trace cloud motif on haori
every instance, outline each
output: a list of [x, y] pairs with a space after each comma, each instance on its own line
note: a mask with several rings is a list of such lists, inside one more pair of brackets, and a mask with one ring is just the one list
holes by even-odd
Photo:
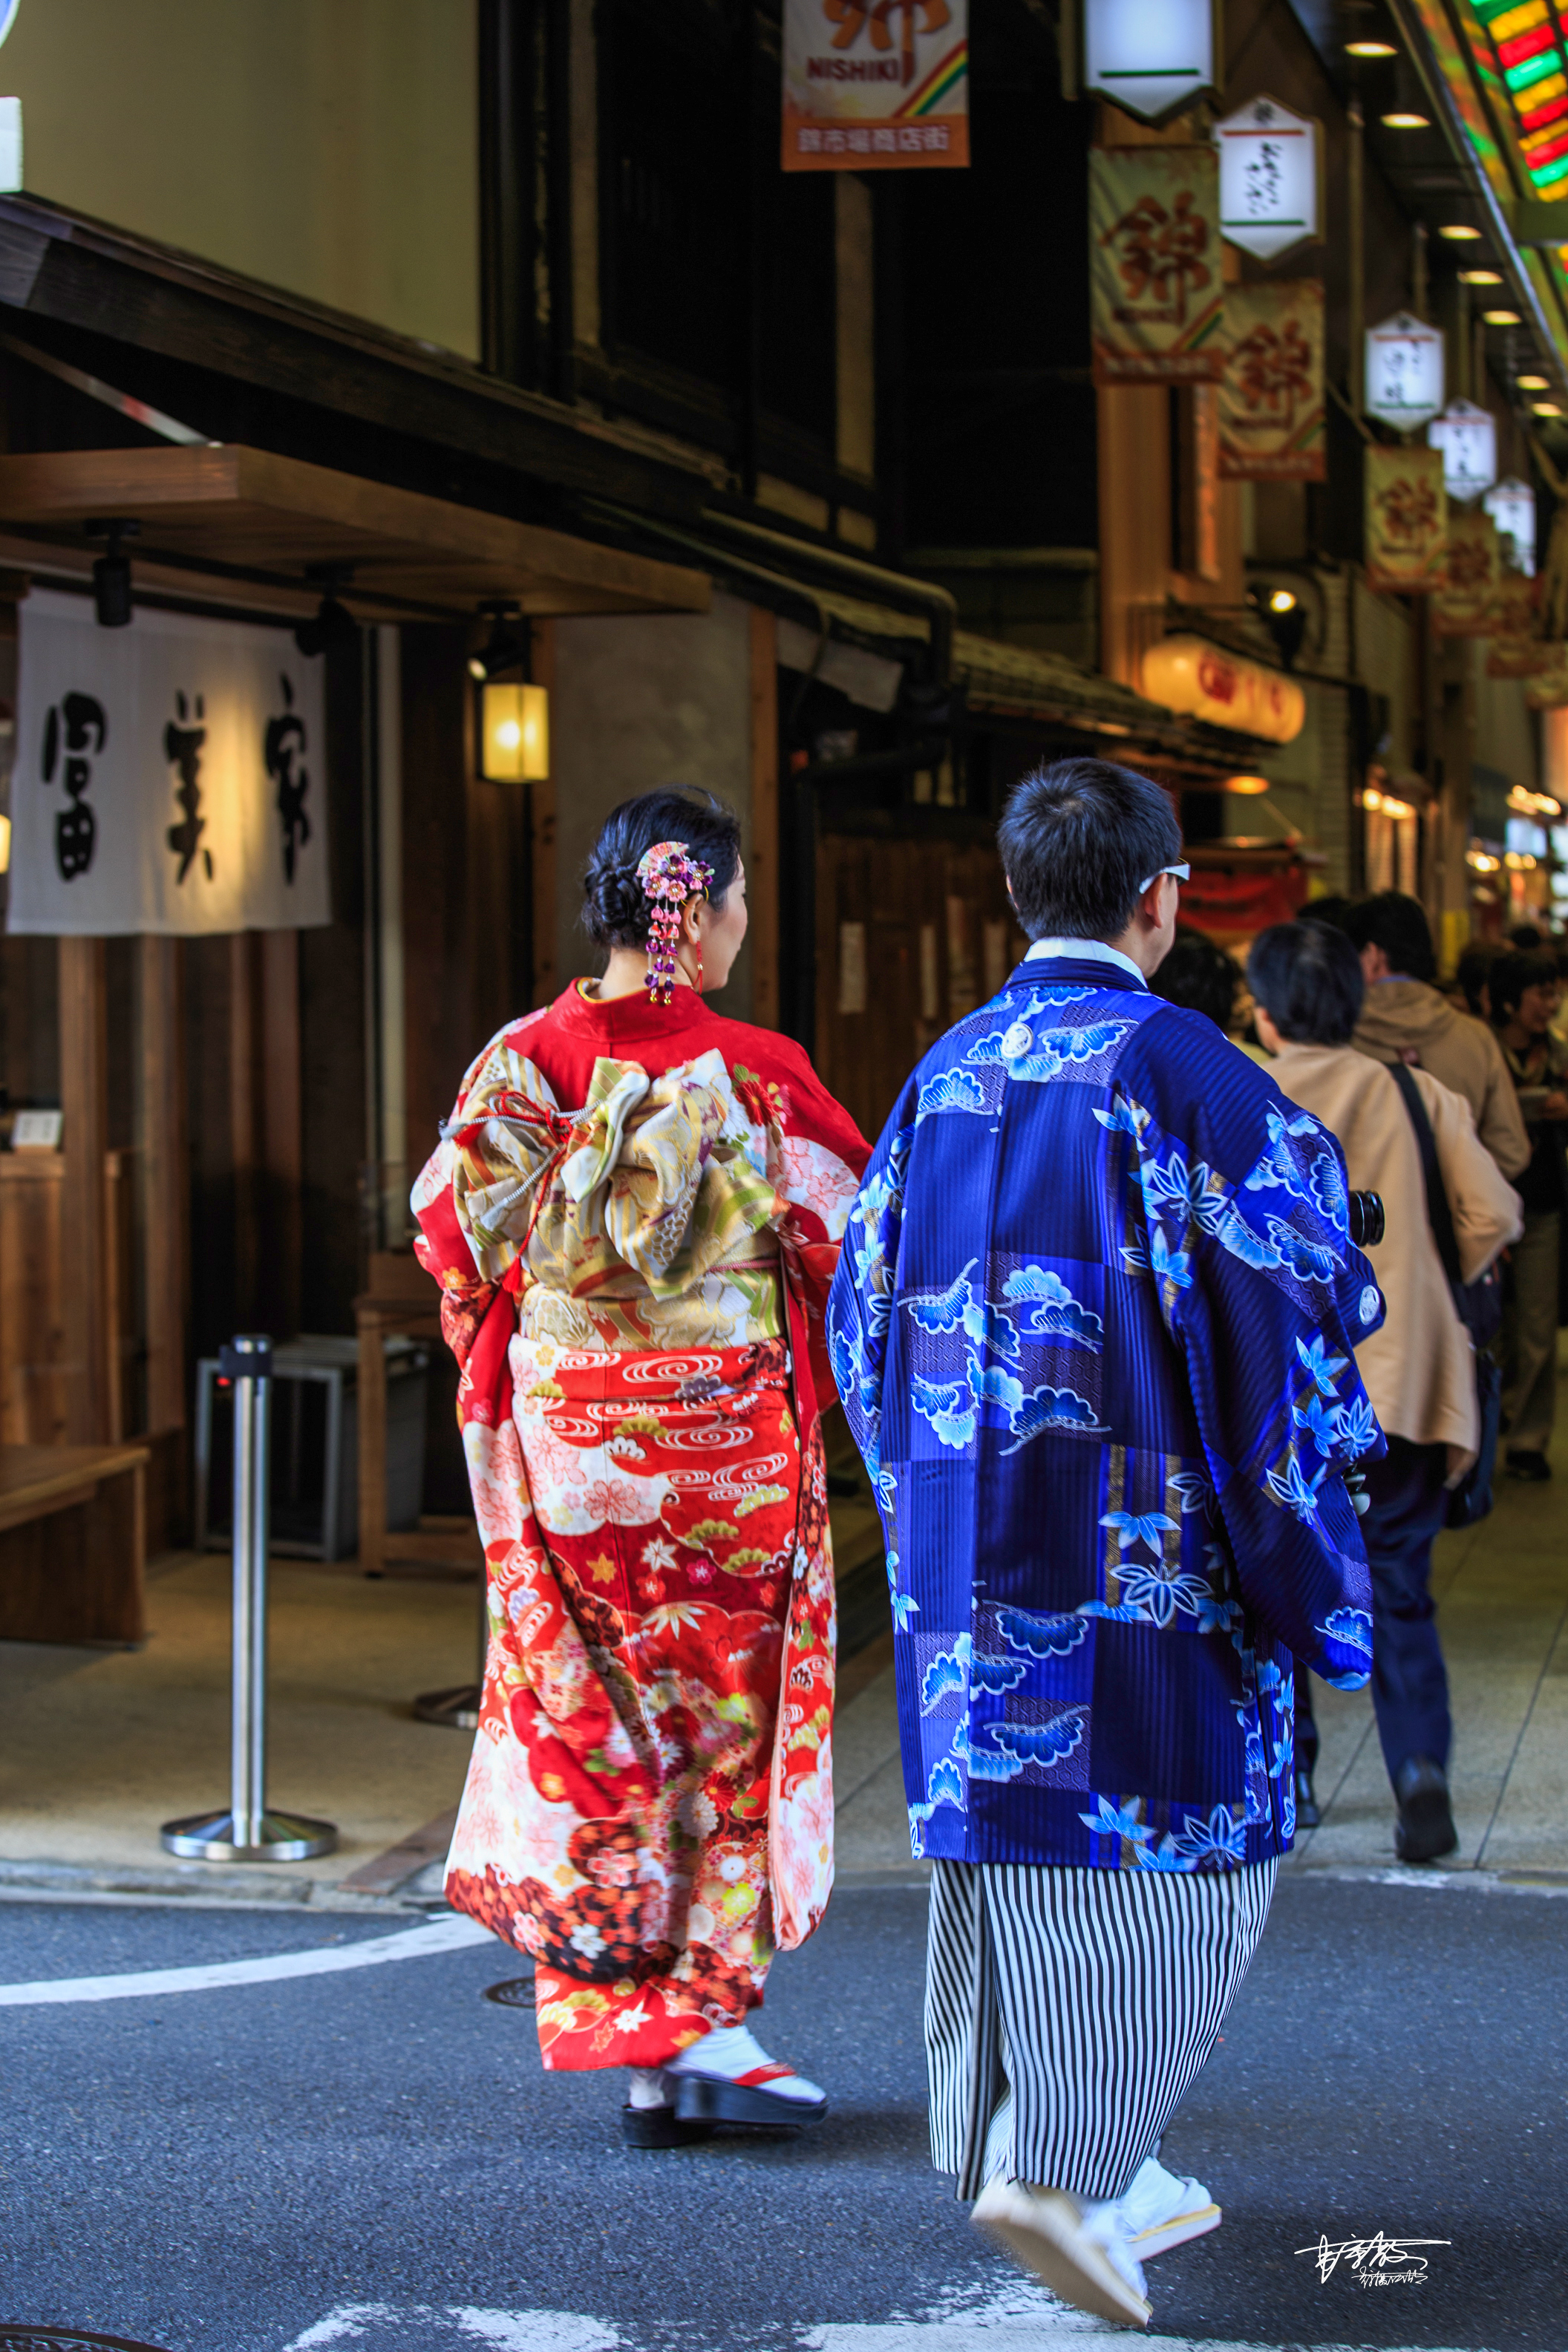
[[964, 1791], [959, 1766], [952, 1757], [944, 1757], [933, 1767], [928, 1782], [927, 1798], [931, 1807], [946, 1802], [964, 1811]]
[[964, 1382], [934, 1383], [915, 1373], [911, 1375], [910, 1393], [914, 1410], [929, 1422], [940, 1443], [960, 1452], [973, 1443], [977, 1420], [977, 1409], [972, 1399], [965, 1408], [959, 1403], [964, 1390]]
[[1312, 1243], [1279, 1217], [1269, 1216], [1267, 1220], [1268, 1233], [1279, 1253], [1279, 1262], [1300, 1280], [1330, 1284], [1342, 1261], [1339, 1254], [1327, 1247]]
[[1310, 1171], [1309, 1181], [1313, 1199], [1325, 1219], [1337, 1234], [1348, 1234], [1348, 1201], [1343, 1179], [1338, 1160], [1331, 1152], [1324, 1151], [1315, 1156]]
[[1016, 1688], [1028, 1672], [1027, 1659], [976, 1655], [972, 1658], [970, 1665], [970, 1680], [973, 1689], [994, 1695], [1003, 1695]]
[[1102, 1434], [1095, 1406], [1073, 1391], [1041, 1385], [1026, 1397], [1011, 1423], [1015, 1444], [1003, 1449], [1004, 1455], [1013, 1454], [1046, 1430], [1058, 1429]]
[[932, 1335], [949, 1335], [961, 1328], [977, 1347], [987, 1347], [1010, 1360], [1017, 1360], [1020, 1344], [1016, 1322], [1002, 1307], [977, 1297], [971, 1278], [979, 1259], [972, 1258], [945, 1290], [911, 1292], [900, 1302], [918, 1328]]
[[1022, 1406], [1024, 1393], [1021, 1382], [1000, 1367], [992, 1364], [982, 1369], [977, 1359], [972, 1356], [967, 1368], [969, 1384], [977, 1407], [988, 1403], [995, 1404], [1011, 1417], [1016, 1417]]
[[1081, 1645], [1090, 1630], [1088, 1620], [1077, 1614], [1037, 1615], [1018, 1609], [998, 1608], [995, 1612], [997, 1626], [1005, 1645], [1036, 1660], [1066, 1656]]
[[1058, 1077], [1068, 1066], [1086, 1064], [1111, 1050], [1136, 1024], [1127, 1021], [1109, 1021], [1077, 1029], [1063, 1028], [1032, 1038], [1034, 1050], [1006, 1051], [1014, 1034], [1009, 1031], [1002, 1043], [1009, 1078], [1045, 1084]]
[[1324, 1622], [1314, 1629], [1329, 1639], [1362, 1652], [1370, 1658], [1373, 1654], [1373, 1621], [1370, 1613], [1346, 1607], [1331, 1612]]
[[944, 1071], [924, 1082], [920, 1090], [916, 1118], [917, 1125], [928, 1117], [945, 1112], [957, 1112], [982, 1116], [986, 1108], [984, 1095], [978, 1080], [963, 1069]]
[[1047, 1268], [1026, 1266], [1010, 1273], [1004, 1286], [1004, 1297], [1029, 1305], [1034, 1308], [1026, 1327], [1027, 1335], [1037, 1338], [1056, 1337], [1099, 1340], [1104, 1331], [1101, 1318], [1081, 1303], [1058, 1274]]
[[1279, 1108], [1271, 1105], [1265, 1110], [1269, 1143], [1244, 1181], [1245, 1189], [1254, 1192], [1280, 1187], [1298, 1199], [1306, 1197], [1297, 1154], [1290, 1150], [1290, 1139], [1322, 1133], [1317, 1121], [1310, 1114], [1300, 1113], [1289, 1121]]
[[963, 1633], [955, 1641], [952, 1651], [939, 1653], [929, 1662], [921, 1684], [921, 1713], [929, 1713], [950, 1693], [964, 1691], [967, 1680], [967, 1670], [973, 1650], [972, 1636]]
[[[1023, 1763], [1048, 1769], [1074, 1751], [1081, 1744], [1087, 1727], [1087, 1708], [1079, 1707], [1068, 1710], [1046, 1723], [1031, 1724], [1006, 1721], [985, 1727], [996, 1746]], [[970, 1751], [972, 1766], [976, 1752], [972, 1743]]]

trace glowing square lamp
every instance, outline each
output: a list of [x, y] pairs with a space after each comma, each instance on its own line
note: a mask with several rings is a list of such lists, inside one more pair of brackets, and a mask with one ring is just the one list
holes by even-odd
[[481, 689], [481, 733], [480, 772], [486, 780], [499, 782], [545, 781], [550, 776], [548, 692], [542, 686], [519, 683], [486, 683]]

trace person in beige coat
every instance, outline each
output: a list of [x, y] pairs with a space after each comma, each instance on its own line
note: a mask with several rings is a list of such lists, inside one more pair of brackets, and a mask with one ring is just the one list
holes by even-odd
[[[1275, 926], [1256, 940], [1247, 963], [1258, 1033], [1276, 1057], [1272, 1073], [1282, 1091], [1326, 1126], [1342, 1143], [1351, 1187], [1377, 1192], [1384, 1202], [1385, 1235], [1373, 1257], [1387, 1307], [1384, 1326], [1356, 1349], [1357, 1367], [1389, 1446], [1386, 1456], [1363, 1464], [1369, 1503], [1362, 1524], [1373, 1586], [1373, 1694], [1381, 1745], [1397, 1803], [1396, 1853], [1406, 1862], [1431, 1861], [1457, 1847], [1447, 1780], [1451, 1735], [1446, 1674], [1428, 1585], [1432, 1544], [1445, 1519], [1447, 1490], [1474, 1461], [1479, 1437], [1473, 1345], [1456, 1308], [1428, 1220], [1420, 1149], [1406, 1105], [1388, 1068], [1352, 1045], [1366, 988], [1360, 959], [1345, 933], [1310, 921]], [[1434, 1137], [1465, 1281], [1475, 1281], [1523, 1229], [1520, 1201], [1479, 1139], [1469, 1103], [1420, 1067], [1413, 1073]], [[1298, 1673], [1298, 1819], [1316, 1818], [1310, 1777], [1317, 1746], [1305, 1676]]]
[[1427, 917], [1417, 899], [1391, 889], [1360, 902], [1346, 911], [1342, 925], [1360, 955], [1367, 989], [1352, 1041], [1360, 1052], [1385, 1065], [1400, 1062], [1425, 1071], [1469, 1104], [1477, 1133], [1504, 1177], [1511, 1180], [1525, 1170], [1532, 1152], [1509, 1070], [1497, 1039], [1486, 1023], [1459, 1011], [1433, 986], [1437, 969]]

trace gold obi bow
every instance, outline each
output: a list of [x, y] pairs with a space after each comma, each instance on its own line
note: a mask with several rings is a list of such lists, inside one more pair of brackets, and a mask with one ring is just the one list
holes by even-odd
[[521, 1256], [526, 1280], [569, 1290], [590, 1286], [619, 1260], [660, 1297], [677, 1297], [753, 1235], [780, 1223], [787, 1207], [757, 1161], [778, 1165], [777, 1139], [751, 1126], [737, 1103], [721, 1055], [713, 1051], [654, 1078], [635, 1064], [601, 1057], [595, 1063], [587, 1102], [579, 1112], [563, 1113], [541, 1072], [522, 1056], [500, 1054], [480, 1076], [455, 1129], [454, 1201], [482, 1277], [500, 1281]]

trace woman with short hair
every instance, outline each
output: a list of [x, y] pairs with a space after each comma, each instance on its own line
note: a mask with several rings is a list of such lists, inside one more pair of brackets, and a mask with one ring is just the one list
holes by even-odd
[[633, 2070], [623, 2129], [636, 2146], [668, 2147], [710, 2133], [719, 2120], [799, 2125], [826, 2112], [824, 2095], [762, 2050], [748, 2029], [775, 1950], [799, 1945], [821, 1919], [832, 1880], [831, 1729], [835, 1600], [818, 1402], [832, 1402], [821, 1311], [868, 1147], [791, 1040], [716, 1014], [704, 997], [727, 981], [748, 926], [738, 824], [711, 796], [664, 790], [624, 803], [607, 820], [586, 869], [584, 922], [607, 966], [501, 1033], [479, 1056], [414, 1195], [420, 1259], [444, 1287], [443, 1324], [461, 1368], [459, 1413], [489, 1576], [490, 1638], [478, 1734], [446, 1880], [447, 1900], [536, 1959], [537, 2020], [545, 2068]]
[[[1362, 1522], [1373, 1590], [1373, 1692], [1380, 1740], [1398, 1808], [1396, 1853], [1409, 1863], [1433, 1860], [1457, 1847], [1447, 1780], [1451, 1735], [1447, 1679], [1428, 1586], [1432, 1542], [1444, 1523], [1447, 1489], [1475, 1459], [1479, 1435], [1473, 1348], [1455, 1305], [1428, 1219], [1421, 1147], [1392, 1071], [1352, 1045], [1366, 983], [1358, 952], [1343, 932], [1309, 920], [1275, 926], [1258, 935], [1247, 959], [1257, 1027], [1273, 1055], [1277, 1085], [1340, 1139], [1352, 1187], [1378, 1192], [1385, 1207], [1385, 1236], [1373, 1259], [1387, 1310], [1382, 1328], [1355, 1349], [1358, 1370], [1389, 1445], [1386, 1456], [1363, 1463], [1369, 1506]], [[1521, 1229], [1519, 1202], [1478, 1137], [1469, 1105], [1421, 1069], [1410, 1072], [1432, 1131], [1467, 1284], [1480, 1276]], [[1311, 1719], [1305, 1676], [1299, 1675], [1298, 1717]]]
[[1563, 1145], [1568, 1135], [1568, 1048], [1551, 1033], [1561, 993], [1556, 957], [1538, 949], [1502, 955], [1489, 967], [1489, 988], [1491, 1016], [1519, 1096], [1532, 1157], [1516, 1182], [1524, 1211], [1523, 1235], [1510, 1255], [1504, 1320], [1506, 1465], [1510, 1475], [1532, 1483], [1551, 1476], [1547, 1453], [1554, 1425], [1562, 1270], [1562, 1221], [1568, 1192]]

